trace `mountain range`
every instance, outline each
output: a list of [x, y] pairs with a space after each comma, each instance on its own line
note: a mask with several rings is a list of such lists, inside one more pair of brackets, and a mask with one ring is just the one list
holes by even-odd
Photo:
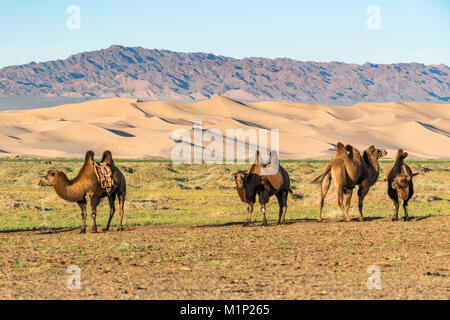
[[337, 62], [303, 62], [286, 58], [269, 59], [256, 57], [240, 59], [205, 53], [183, 53], [170, 51], [113, 45], [106, 49], [75, 54], [66, 59], [7, 67], [0, 69], [0, 97], [20, 96], [105, 98], [112, 97], [134, 98], [146, 100], [187, 101], [203, 100], [219, 95], [243, 101], [285, 101], [309, 103], [322, 103], [336, 105], [350, 105], [363, 102], [412, 101], [440, 103], [448, 103], [450, 99], [450, 68], [444, 64], [436, 65], [426, 65], [418, 63], [376, 64], [368, 62], [362, 65]]

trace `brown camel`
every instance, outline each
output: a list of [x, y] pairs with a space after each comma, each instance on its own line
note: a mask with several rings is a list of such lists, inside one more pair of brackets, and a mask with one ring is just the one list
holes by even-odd
[[394, 162], [389, 169], [386, 174], [386, 178], [388, 185], [388, 194], [394, 203], [394, 215], [393, 220], [398, 220], [398, 215], [400, 200], [403, 200], [404, 217], [405, 222], [409, 219], [407, 210], [408, 202], [414, 194], [413, 180], [413, 176], [418, 174], [413, 174], [409, 166], [403, 162], [408, 155], [409, 154], [401, 149], [399, 149], [397, 153], [396, 158]]
[[362, 157], [357, 149], [350, 145], [345, 146], [339, 141], [336, 146], [336, 155], [329, 163], [322, 173], [313, 182], [317, 181], [318, 179], [322, 178], [321, 187], [321, 198], [319, 206], [319, 212], [317, 220], [322, 221], [321, 217], [324, 201], [332, 180], [333, 180], [336, 188], [337, 199], [338, 205], [344, 216], [346, 221], [350, 221], [348, 213], [354, 188], [362, 177], [364, 165]]
[[377, 149], [372, 145], [363, 152], [364, 167], [363, 174], [358, 184], [359, 186], [358, 193], [358, 205], [360, 217], [360, 221], [364, 221], [363, 214], [363, 205], [364, 199], [367, 195], [371, 187], [377, 182], [379, 175], [379, 159], [387, 155], [387, 151], [384, 149]]
[[[379, 176], [379, 164], [378, 162], [380, 158], [387, 155], [387, 151], [383, 149], [377, 149], [372, 145], [363, 152], [363, 162], [362, 171], [360, 177], [356, 183], [359, 187], [358, 192], [358, 204], [360, 216], [359, 220], [363, 222], [363, 202], [370, 189], [376, 182]], [[330, 175], [331, 168], [334, 158], [328, 163], [328, 164], [321, 174], [312, 181], [314, 182], [321, 178], [322, 178], [321, 189], [321, 200], [319, 206], [319, 214], [318, 221], [321, 221], [321, 214], [324, 203], [324, 200], [330, 186], [331, 180], [331, 173]], [[357, 150], [347, 144], [346, 151]], [[350, 204], [351, 199], [348, 199], [348, 207]]]
[[102, 188], [94, 170], [94, 153], [91, 151], [87, 151], [85, 157], [85, 161], [77, 176], [70, 181], [64, 172], [56, 170], [52, 170], [48, 171], [47, 175], [40, 180], [39, 186], [52, 186], [57, 194], [62, 198], [70, 202], [77, 202], [81, 210], [82, 218], [81, 233], [86, 233], [87, 203], [87, 197], [91, 205], [93, 224], [92, 231], [97, 233], [96, 216], [97, 207], [100, 202], [101, 198], [108, 196], [110, 198], [110, 218], [107, 226], [104, 230], [108, 230], [110, 221], [114, 212], [114, 201], [111, 201], [117, 194], [119, 197], [119, 203], [121, 198], [123, 199], [121, 205], [121, 220], [119, 230], [122, 230], [123, 204], [125, 197], [125, 179], [118, 169], [113, 164], [110, 152], [106, 151], [103, 156], [104, 160], [112, 162], [111, 168], [113, 179], [112, 189], [108, 190]]
[[[256, 196], [258, 194], [263, 220], [262, 225], [267, 227], [266, 212], [266, 204], [272, 195], [276, 195], [279, 205], [279, 213], [278, 224], [284, 224], [287, 207], [287, 203], [288, 193], [293, 191], [290, 188], [290, 179], [286, 170], [279, 165], [278, 166], [278, 170], [273, 174], [263, 175], [262, 168], [271, 168], [272, 164], [272, 161], [265, 165], [261, 163], [259, 151], [257, 151], [256, 162], [253, 164], [248, 172], [240, 170], [233, 174], [236, 185], [236, 189], [241, 201], [247, 204], [248, 215], [247, 220], [244, 226], [248, 226], [250, 223]], [[278, 165], [278, 160], [275, 153], [271, 155], [271, 159], [276, 159]]]

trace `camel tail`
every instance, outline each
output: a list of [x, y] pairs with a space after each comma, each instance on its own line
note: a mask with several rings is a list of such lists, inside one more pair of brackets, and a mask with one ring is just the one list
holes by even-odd
[[328, 164], [327, 166], [321, 174], [314, 179], [311, 183], [315, 183], [316, 182], [320, 179], [324, 179], [322, 178], [324, 177], [330, 172], [331, 168], [332, 167]]
[[421, 173], [413, 173], [413, 177], [419, 175]]

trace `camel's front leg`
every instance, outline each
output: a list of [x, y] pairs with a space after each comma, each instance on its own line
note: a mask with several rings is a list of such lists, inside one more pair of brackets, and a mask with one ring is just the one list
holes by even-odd
[[266, 204], [264, 203], [265, 204], [260, 204], [260, 208], [263, 216], [262, 226], [267, 226], [268, 224], [266, 218]]
[[394, 215], [392, 219], [393, 221], [397, 221], [398, 219], [399, 203], [399, 202], [398, 198], [395, 198], [391, 200], [394, 202]]
[[403, 202], [404, 216], [404, 220], [407, 221], [409, 220], [408, 212], [407, 208], [408, 204], [408, 200], [404, 200]]
[[249, 225], [251, 222], [251, 218], [253, 210], [253, 203], [248, 203], [248, 208], [247, 206], [248, 213], [247, 220], [244, 224], [243, 226], [245, 227]]
[[100, 202], [100, 197], [94, 195], [90, 197], [90, 202], [92, 214], [93, 224], [92, 228], [92, 232], [97, 233], [96, 216], [96, 211], [97, 207]]
[[77, 202], [81, 210], [81, 214], [82, 220], [81, 229], [80, 233], [85, 233], [86, 231], [86, 223], [87, 213], [86, 208], [87, 204], [86, 199], [82, 199], [84, 200]]
[[363, 214], [363, 202], [366, 195], [368, 194], [369, 188], [363, 186], [359, 186], [361, 187], [358, 190], [358, 205], [360, 217], [359, 219], [362, 223], [364, 221]]

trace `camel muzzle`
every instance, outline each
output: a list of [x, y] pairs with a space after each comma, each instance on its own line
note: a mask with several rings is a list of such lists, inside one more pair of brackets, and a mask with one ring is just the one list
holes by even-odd
[[48, 186], [49, 185], [45, 183], [46, 179], [44, 176], [39, 182], [38, 185], [40, 187]]

